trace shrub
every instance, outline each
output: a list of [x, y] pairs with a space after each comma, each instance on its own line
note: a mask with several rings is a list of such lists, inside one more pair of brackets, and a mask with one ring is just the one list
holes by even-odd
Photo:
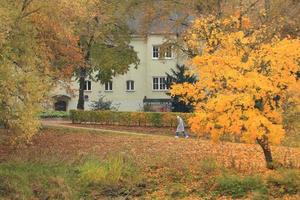
[[148, 113], [149, 123], [150, 121], [151, 126], [160, 127], [162, 126], [162, 115], [163, 114], [159, 113], [151, 112], [153, 113]]
[[292, 169], [282, 169], [277, 172], [278, 173], [273, 174], [267, 178], [267, 184], [270, 191], [270, 195], [277, 197], [280, 197], [286, 194], [296, 194], [300, 192], [300, 172], [296, 170]]
[[113, 156], [102, 162], [95, 159], [87, 159], [79, 169], [81, 180], [93, 184], [108, 185], [106, 186], [112, 185], [116, 185], [122, 182], [128, 184], [135, 182], [138, 178], [138, 170], [133, 163], [128, 159], [118, 155], [119, 156]]
[[127, 112], [105, 111], [92, 111], [70, 110], [70, 118], [73, 123], [88, 123], [109, 124], [116, 125], [139, 126], [152, 126], [159, 127], [164, 126], [169, 127], [176, 126], [177, 122], [176, 121], [176, 115], [181, 115], [184, 120], [187, 126], [188, 117], [189, 118], [194, 114], [190, 113], [169, 113], [163, 112], [165, 113], [157, 112]]
[[48, 111], [44, 111], [39, 114], [40, 118], [67, 118], [69, 117], [69, 113], [64, 111], [58, 111], [50, 110], [46, 110]]
[[113, 156], [102, 162], [95, 159], [87, 159], [78, 169], [80, 182], [83, 186], [86, 194], [91, 194], [93, 190], [101, 193], [99, 194], [110, 196], [119, 196], [125, 193], [130, 193], [138, 184], [142, 180], [138, 168], [129, 159], [119, 155], [117, 156]]
[[242, 177], [237, 175], [233, 175], [223, 174], [223, 175], [216, 178], [216, 185], [217, 183], [216, 189], [217, 193], [221, 195], [231, 196], [234, 198], [238, 198], [243, 197], [248, 194], [247, 193], [255, 191], [259, 191], [261, 193], [265, 193], [266, 190], [260, 177], [256, 176], [248, 176]]
[[176, 125], [176, 122], [177, 120], [175, 115], [171, 113], [165, 112], [167, 113], [163, 113], [162, 116], [162, 121], [164, 122], [164, 126], [171, 126], [171, 127]]
[[112, 105], [112, 101], [106, 100], [105, 101], [105, 97], [104, 95], [100, 95], [99, 99], [96, 101], [91, 101], [93, 102], [89, 105], [91, 106], [93, 110], [118, 110], [118, 108], [117, 107]]

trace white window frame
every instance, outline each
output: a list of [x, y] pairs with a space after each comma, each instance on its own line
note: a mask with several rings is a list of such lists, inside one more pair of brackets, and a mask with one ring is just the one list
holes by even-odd
[[131, 91], [129, 92], [135, 91], [135, 81], [131, 80], [127, 80], [126, 83], [126, 91]]
[[105, 83], [104, 86], [104, 91], [109, 92], [113, 91], [113, 82], [111, 81], [109, 81]]
[[89, 80], [85, 80], [84, 87], [84, 91], [92, 91], [92, 82]]
[[[169, 46], [165, 49], [167, 49], [166, 53], [165, 51], [164, 59], [172, 59], [173, 57], [173, 55], [172, 46]], [[170, 56], [166, 56], [168, 55], [168, 52], [169, 50]]]
[[[152, 78], [152, 90], [155, 91], [167, 91], [170, 89], [166, 86], [168, 85], [164, 82], [167, 81], [167, 77], [165, 76], [155, 76], [153, 77]], [[156, 84], [157, 88], [156, 90], [155, 86]], [[157, 81], [154, 80], [156, 79]]]
[[[152, 48], [152, 59], [159, 59], [160, 57], [159, 50], [160, 52], [160, 45], [153, 45]], [[157, 57], [153, 55], [155, 55], [156, 53]], [[154, 49], [157, 48], [156, 50]], [[154, 52], [155, 51], [157, 52]]]
[[[171, 51], [167, 52], [169, 51], [164, 52], [164, 56], [162, 57], [160, 57], [161, 50], [160, 50], [162, 45], [152, 45], [152, 59], [173, 59], [173, 53], [172, 46], [167, 47], [166, 49]], [[168, 55], [167, 57], [168, 53], [170, 53], [169, 57]]]

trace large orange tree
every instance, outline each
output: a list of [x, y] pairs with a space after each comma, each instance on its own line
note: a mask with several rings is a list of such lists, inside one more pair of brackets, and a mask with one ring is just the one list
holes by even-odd
[[243, 141], [249, 143], [257, 143], [262, 147], [268, 168], [273, 168], [273, 161], [270, 146], [272, 144], [279, 144], [284, 137], [285, 133], [282, 120], [283, 108], [287, 101], [297, 101], [297, 99], [288, 98], [290, 93], [295, 91], [300, 86], [296, 76], [300, 70], [299, 64], [300, 58], [300, 39], [278, 38], [274, 32], [270, 33], [269, 28], [264, 26], [255, 29], [251, 27], [251, 22], [246, 18], [232, 17], [221, 20], [211, 17], [196, 20], [186, 34], [187, 45], [196, 52], [197, 56], [192, 59], [191, 63], [193, 67], [192, 73], [199, 75], [199, 80], [194, 84], [185, 83], [172, 86], [171, 95], [180, 95], [186, 102], [193, 101], [195, 108], [195, 116], [189, 119], [192, 131], [201, 135], [209, 134], [213, 140], [218, 140], [223, 134], [229, 134], [238, 137]]

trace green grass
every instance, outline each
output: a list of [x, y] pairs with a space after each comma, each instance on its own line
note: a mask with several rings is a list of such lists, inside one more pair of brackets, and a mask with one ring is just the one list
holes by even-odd
[[101, 161], [93, 157], [86, 158], [82, 160], [71, 163], [53, 162], [16, 162], [0, 163], [0, 199], [62, 199], [78, 199], [83, 198], [88, 199], [92, 199], [96, 196], [119, 196], [140, 195], [143, 191], [139, 188], [139, 184], [142, 180], [139, 169], [135, 165], [130, 159], [119, 155], [115, 155]]
[[83, 164], [78, 167], [79, 175], [79, 180], [82, 189], [83, 187], [85, 191], [83, 196], [89, 195], [85, 192], [91, 193], [92, 190], [100, 191], [101, 194], [105, 194], [107, 196], [121, 196], [125, 194], [130, 195], [133, 191], [139, 182], [141, 182], [142, 178], [140, 175], [139, 169], [127, 158], [119, 155], [109, 158], [103, 162], [92, 158], [85, 160]]
[[216, 192], [220, 195], [231, 196], [234, 198], [240, 198], [246, 196], [248, 193], [253, 192], [258, 192], [262, 194], [265, 194], [267, 190], [262, 180], [259, 176], [241, 176], [233, 174], [224, 174], [216, 178], [216, 189], [215, 187]]
[[289, 169], [279, 169], [276, 173], [271, 176], [270, 175], [267, 179], [267, 183], [269, 190], [270, 195], [274, 196], [275, 197], [281, 197], [287, 194], [291, 194], [291, 195], [300, 193], [300, 172], [299, 170]]
[[61, 196], [63, 200], [71, 197], [72, 193], [69, 186], [72, 182], [74, 172], [71, 167], [63, 164], [55, 165], [56, 164], [36, 163], [25, 162], [23, 163], [10, 163], [4, 163], [0, 164], [0, 198], [19, 199], [30, 199], [34, 197], [39, 198], [55, 196]]

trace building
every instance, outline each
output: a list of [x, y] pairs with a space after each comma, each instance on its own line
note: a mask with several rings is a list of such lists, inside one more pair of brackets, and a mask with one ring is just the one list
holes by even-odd
[[[171, 47], [164, 51], [164, 55], [161, 55], [160, 47], [165, 41], [165, 35], [161, 34], [150, 34], [146, 37], [138, 36], [133, 37], [131, 44], [137, 53], [140, 60], [140, 63], [137, 69], [132, 66], [125, 75], [119, 75], [113, 78], [111, 82], [103, 84], [91, 80], [87, 80], [85, 86], [85, 109], [87, 110], [91, 109], [91, 103], [98, 100], [102, 94], [104, 99], [112, 101], [113, 105], [118, 108], [119, 111], [142, 111], [145, 105], [156, 111], [170, 111], [170, 96], [167, 95], [168, 89], [165, 83], [166, 79], [166, 72], [170, 72], [170, 68], [175, 68], [176, 64], [181, 64], [183, 59], [179, 56], [176, 53]], [[71, 84], [71, 89], [68, 93], [64, 87], [58, 87], [53, 94], [53, 108], [56, 110], [67, 110], [76, 109], [77, 106], [79, 85], [77, 81], [73, 80]]]

